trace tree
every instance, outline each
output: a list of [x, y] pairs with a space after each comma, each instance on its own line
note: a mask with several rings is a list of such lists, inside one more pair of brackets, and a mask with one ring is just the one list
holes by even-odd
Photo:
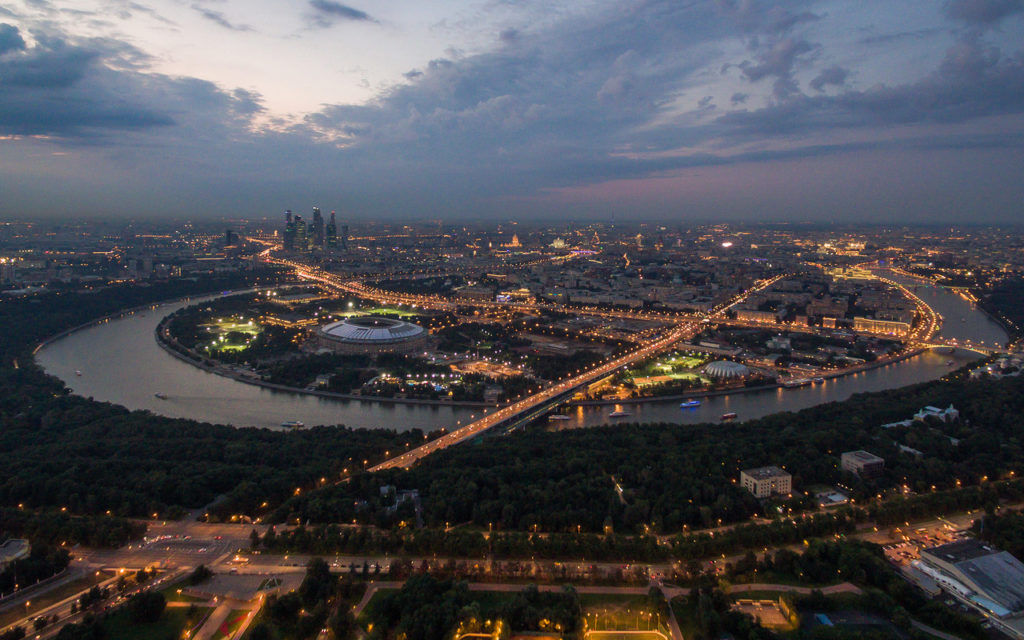
[[350, 610], [346, 607], [342, 607], [329, 619], [329, 627], [337, 640], [353, 640], [356, 636], [356, 622]]
[[147, 591], [131, 597], [127, 605], [127, 610], [132, 621], [138, 623], [152, 623], [159, 619], [163, 612], [166, 606], [166, 602], [165, 597], [161, 593], [153, 591]]
[[249, 640], [274, 640], [274, 635], [270, 627], [266, 623], [260, 622], [253, 627], [249, 635]]
[[308, 607], [312, 607], [321, 602], [326, 600], [334, 590], [336, 579], [330, 572], [328, 564], [321, 558], [313, 558], [308, 562], [306, 575], [299, 588], [299, 594], [304, 604]]
[[214, 575], [212, 571], [203, 564], [198, 565], [188, 577], [188, 583], [191, 585], [197, 585], [210, 579]]

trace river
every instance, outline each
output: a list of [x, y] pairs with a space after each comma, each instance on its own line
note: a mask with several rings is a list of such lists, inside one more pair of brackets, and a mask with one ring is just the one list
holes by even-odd
[[[481, 409], [333, 399], [265, 389], [203, 371], [166, 353], [155, 342], [154, 331], [161, 318], [203, 298], [166, 304], [96, 324], [49, 343], [38, 352], [37, 359], [47, 372], [60, 378], [76, 394], [164, 415], [238, 426], [278, 427], [284, 422], [298, 420], [308, 425], [339, 424], [357, 428], [387, 428], [399, 431], [458, 427], [479, 414]], [[959, 350], [951, 354], [926, 353], [907, 360], [798, 389], [775, 389], [705, 398], [700, 408], [680, 410], [678, 401], [655, 401], [621, 407], [633, 415], [616, 420], [625, 421], [692, 423], [717, 420], [725, 412], [736, 412], [742, 421], [781, 411], [794, 411], [822, 403], [843, 400], [856, 393], [889, 389], [934, 379], [949, 371], [951, 358], [957, 367], [975, 358], [976, 354]], [[939, 336], [988, 344], [1004, 343], [1008, 339], [1002, 328], [985, 314], [949, 290], [920, 284], [914, 292], [946, 318]], [[571, 419], [557, 423], [557, 428], [575, 428], [609, 423], [611, 407], [577, 407], [568, 412]], [[153, 396], [159, 391], [166, 399]]]

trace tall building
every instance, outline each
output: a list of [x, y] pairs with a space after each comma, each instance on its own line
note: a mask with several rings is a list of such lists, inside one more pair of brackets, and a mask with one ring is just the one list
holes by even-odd
[[309, 247], [309, 240], [306, 222], [299, 215], [295, 215], [294, 219], [295, 223], [295, 246], [296, 250], [304, 251], [308, 251]]
[[286, 223], [283, 238], [283, 245], [284, 249], [289, 251], [295, 249], [296, 231], [296, 224], [291, 210], [286, 210]]
[[332, 250], [337, 247], [337, 236], [336, 213], [333, 209], [330, 214], [329, 222], [326, 227], [325, 238], [325, 243], [327, 248]]
[[347, 224], [343, 223], [340, 229], [340, 241], [341, 249], [347, 251], [348, 247], [347, 241], [349, 234], [349, 228]]
[[225, 242], [224, 247], [230, 247], [235, 246], [237, 241], [237, 235], [231, 229], [227, 229], [225, 233]]
[[309, 248], [323, 248], [324, 244], [324, 220], [319, 207], [313, 207], [312, 223], [309, 232]]

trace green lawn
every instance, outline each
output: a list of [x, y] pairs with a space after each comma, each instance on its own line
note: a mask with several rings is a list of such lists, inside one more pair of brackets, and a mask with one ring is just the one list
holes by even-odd
[[699, 634], [699, 630], [697, 622], [697, 610], [695, 602], [691, 602], [689, 598], [683, 597], [677, 597], [672, 600], [670, 604], [684, 638], [693, 638]]
[[180, 592], [186, 590], [189, 586], [184, 580], [173, 584], [161, 590], [167, 602], [187, 602], [191, 603], [198, 602], [206, 602], [207, 598], [188, 595]]
[[651, 632], [639, 633], [633, 633], [607, 632], [602, 631], [598, 632], [588, 632], [587, 636], [588, 640], [666, 640], [667, 634], [662, 635], [658, 633]]
[[375, 315], [397, 315], [401, 317], [407, 317], [416, 315], [414, 312], [407, 310], [389, 307], [376, 307], [369, 309], [364, 309], [364, 313]]
[[194, 624], [202, 620], [207, 616], [211, 609], [206, 607], [197, 607], [195, 617], [190, 621], [188, 617], [188, 607], [174, 607], [165, 609], [159, 620], [154, 623], [146, 624], [136, 624], [131, 621], [126, 611], [120, 610], [108, 616], [103, 623], [103, 628], [106, 633], [105, 640], [131, 640], [148, 639], [159, 640], [175, 638], [181, 638], [185, 629], [191, 629]]
[[646, 608], [647, 604], [647, 598], [643, 595], [594, 594], [592, 593], [581, 593], [579, 596], [581, 604], [584, 609], [598, 608], [604, 607], [609, 608], [618, 608], [631, 609]]

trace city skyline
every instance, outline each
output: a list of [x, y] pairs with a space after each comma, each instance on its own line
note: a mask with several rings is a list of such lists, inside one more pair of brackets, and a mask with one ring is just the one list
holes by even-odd
[[746, 220], [1005, 223], [1019, 218], [1024, 120], [1023, 3], [1012, 0], [954, 0], [940, 3], [720, 2], [622, 4], [594, 2], [529, 3], [453, 2], [430, 8], [407, 2], [376, 6], [318, 0], [283, 8], [264, 3], [98, 3], [86, 2], [14, 2], [0, 12], [0, 171], [6, 188], [0, 217], [39, 219], [64, 215], [95, 217], [264, 217], [311, 200], [358, 219], [603, 219], [696, 222], [719, 219]]

